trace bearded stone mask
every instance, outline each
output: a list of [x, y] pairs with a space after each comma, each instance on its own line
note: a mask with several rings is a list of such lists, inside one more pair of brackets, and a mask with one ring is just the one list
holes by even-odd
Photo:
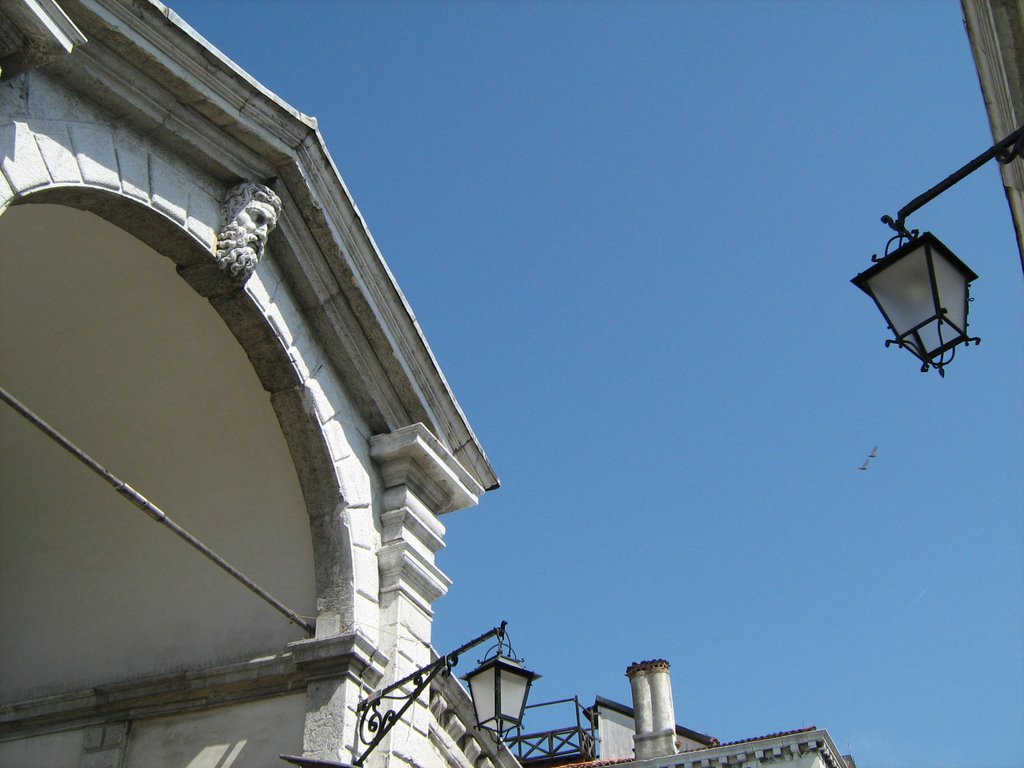
[[268, 187], [251, 182], [243, 182], [229, 192], [221, 208], [222, 219], [225, 223], [218, 234], [215, 255], [218, 266], [239, 285], [244, 284], [252, 274], [261, 258], [270, 232], [276, 225], [282, 206], [280, 198]]

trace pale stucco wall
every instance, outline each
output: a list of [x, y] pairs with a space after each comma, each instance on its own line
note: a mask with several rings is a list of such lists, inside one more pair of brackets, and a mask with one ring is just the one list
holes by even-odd
[[[6, 388], [289, 607], [308, 617], [316, 614], [309, 520], [288, 451], [269, 400], [240, 347], [212, 308], [177, 276], [170, 261], [94, 215], [59, 206], [15, 206], [0, 217], [0, 328], [0, 375]], [[0, 702], [61, 689], [244, 658], [278, 650], [305, 633], [125, 500], [4, 406], [0, 415], [5, 460], [0, 471], [0, 626]]]
[[133, 725], [123, 768], [278, 768], [285, 765], [278, 757], [282, 754], [301, 754], [305, 707], [305, 695], [291, 695], [227, 708], [210, 710], [201, 714], [139, 721]]
[[84, 730], [78, 729], [15, 741], [0, 742], [0, 766], [7, 768], [37, 768], [41, 766], [56, 768], [78, 768], [83, 748]]

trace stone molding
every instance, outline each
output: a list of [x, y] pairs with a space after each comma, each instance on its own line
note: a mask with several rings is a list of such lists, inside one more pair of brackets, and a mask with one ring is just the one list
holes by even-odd
[[400, 592], [409, 599], [427, 615], [433, 616], [432, 603], [447, 593], [452, 582], [443, 572], [432, 563], [411, 553], [404, 545], [389, 544], [382, 547], [378, 555], [381, 573], [380, 588], [382, 599], [390, 592]]
[[446, 592], [451, 582], [434, 563], [434, 554], [443, 547], [444, 527], [436, 517], [440, 514], [476, 504], [482, 490], [465, 469], [422, 424], [415, 424], [385, 435], [375, 435], [370, 440], [370, 454], [380, 468], [384, 485], [381, 548], [378, 553], [381, 595], [398, 590], [428, 615], [432, 615], [432, 603]]
[[8, 78], [27, 70], [41, 66], [61, 56], [71, 53], [74, 48], [87, 42], [86, 37], [77, 27], [54, 0], [9, 0], [0, 11], [0, 27], [4, 27], [3, 42], [11, 44], [0, 47], [0, 77]]
[[311, 683], [324, 678], [347, 679], [373, 686], [381, 679], [386, 662], [364, 636], [354, 634], [326, 640], [304, 640], [291, 643], [285, 653], [235, 664], [183, 671], [158, 676], [94, 686], [89, 688], [0, 706], [0, 742], [73, 729], [197, 711], [303, 691]]
[[449, 451], [437, 440], [423, 424], [413, 424], [390, 433], [373, 436], [370, 441], [371, 455], [381, 468], [385, 488], [390, 489], [407, 486], [437, 515], [476, 505], [483, 489]]

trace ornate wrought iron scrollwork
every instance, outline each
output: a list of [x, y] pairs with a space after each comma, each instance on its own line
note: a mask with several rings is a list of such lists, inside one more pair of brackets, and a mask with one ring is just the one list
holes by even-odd
[[[357, 706], [358, 722], [357, 729], [359, 741], [366, 745], [366, 749], [353, 761], [354, 766], [361, 767], [367, 757], [418, 698], [434, 678], [441, 674], [448, 675], [457, 663], [460, 654], [492, 637], [497, 638], [499, 649], [507, 643], [505, 629], [507, 622], [503, 621], [501, 625], [468, 642], [459, 648], [363, 700]], [[384, 702], [397, 702], [394, 706]], [[405, 689], [411, 684], [411, 689]]]

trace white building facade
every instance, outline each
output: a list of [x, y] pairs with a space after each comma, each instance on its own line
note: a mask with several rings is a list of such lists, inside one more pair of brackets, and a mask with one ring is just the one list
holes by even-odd
[[[3, 0], [0, 17], [0, 385], [291, 611], [291, 620], [132, 505], [8, 406], [0, 406], [0, 765], [98, 768], [279, 766], [281, 753], [348, 763], [363, 750], [356, 733], [358, 701], [431, 661], [432, 604], [450, 585], [434, 558], [444, 543], [443, 514], [472, 506], [499, 482], [323, 144], [315, 123], [260, 86], [156, 0]], [[495, 768], [515, 761], [472, 727], [471, 703], [456, 681], [439, 677], [365, 764]]]

